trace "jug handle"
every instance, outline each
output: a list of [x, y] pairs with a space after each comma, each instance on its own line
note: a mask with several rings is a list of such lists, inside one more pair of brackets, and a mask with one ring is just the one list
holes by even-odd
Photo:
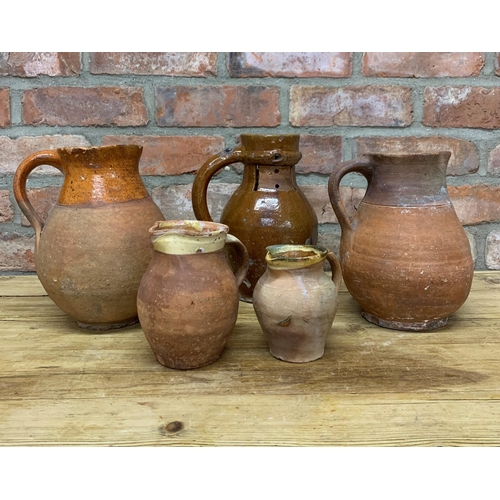
[[192, 192], [192, 204], [194, 213], [197, 220], [209, 221], [213, 220], [209, 212], [207, 201], [207, 193], [208, 185], [211, 179], [220, 169], [233, 163], [239, 162], [243, 160], [243, 153], [241, 149], [236, 148], [228, 152], [224, 152], [213, 156], [204, 163], [197, 173], [193, 183]]
[[342, 274], [341, 265], [338, 259], [333, 252], [329, 251], [326, 256], [326, 258], [331, 265], [332, 275], [332, 281], [334, 282], [337, 292], [339, 291], [342, 279]]
[[328, 186], [328, 190], [331, 203], [340, 225], [343, 231], [350, 231], [353, 229], [350, 218], [341, 199], [339, 189], [341, 180], [347, 173], [354, 172], [361, 173], [367, 180], [369, 184], [373, 174], [373, 165], [368, 159], [362, 158], [352, 160], [341, 163], [335, 167], [329, 179]]
[[241, 262], [238, 268], [234, 271], [235, 277], [238, 287], [239, 287], [245, 278], [248, 271], [249, 265], [249, 257], [248, 252], [245, 246], [239, 239], [232, 235], [228, 234], [226, 236], [226, 245], [232, 246], [235, 251], [238, 262]]
[[49, 165], [54, 167], [63, 172], [62, 167], [61, 160], [57, 152], [52, 150], [45, 150], [32, 154], [23, 160], [17, 169], [13, 181], [13, 190], [14, 196], [21, 210], [35, 230], [37, 247], [44, 224], [39, 214], [36, 212], [27, 195], [26, 185], [29, 174], [37, 167], [43, 165]]

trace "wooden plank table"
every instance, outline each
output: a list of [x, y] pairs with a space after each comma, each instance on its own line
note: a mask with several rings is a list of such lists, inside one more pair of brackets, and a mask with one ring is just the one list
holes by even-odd
[[359, 308], [343, 286], [338, 311], [322, 360], [300, 365], [278, 361], [270, 355], [251, 305], [241, 303], [237, 325], [220, 360], [206, 368], [189, 371], [175, 371], [158, 365], [139, 325], [106, 334], [81, 330], [48, 299], [36, 276], [0, 276], [0, 445], [63, 445], [179, 445], [261, 445], [307, 446], [356, 445], [449, 445], [500, 446], [500, 272], [476, 272], [470, 299], [451, 317], [447, 326], [431, 333], [411, 333], [382, 329], [360, 318]]

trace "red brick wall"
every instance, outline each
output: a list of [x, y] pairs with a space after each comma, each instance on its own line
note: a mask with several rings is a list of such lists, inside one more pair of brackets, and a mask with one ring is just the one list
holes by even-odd
[[[320, 224], [320, 242], [337, 251], [340, 230], [327, 195], [328, 176], [335, 164], [367, 152], [431, 152], [445, 149], [453, 152], [448, 171], [449, 193], [474, 249], [477, 269], [500, 269], [500, 53], [213, 53], [0, 53], [0, 273], [33, 271], [33, 231], [15, 203], [11, 190], [13, 174], [23, 158], [35, 151], [73, 145], [102, 145], [133, 142], [144, 146], [140, 169], [149, 190], [168, 218], [193, 218], [190, 199], [194, 174], [209, 156], [236, 144], [240, 133], [300, 133], [303, 158], [297, 167], [298, 181], [316, 210]], [[62, 175], [50, 167], [41, 167], [29, 178], [30, 196], [42, 215], [47, 213], [57, 197]], [[242, 168], [237, 165], [218, 174], [211, 184], [208, 199], [216, 217], [239, 182]], [[346, 178], [341, 194], [351, 212], [363, 197], [365, 182], [354, 174]]]

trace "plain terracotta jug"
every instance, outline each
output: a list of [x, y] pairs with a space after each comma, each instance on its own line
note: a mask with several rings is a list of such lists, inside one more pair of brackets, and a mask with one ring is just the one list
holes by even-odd
[[[219, 358], [235, 325], [239, 307], [238, 288], [246, 274], [248, 267], [248, 254], [243, 244], [236, 238], [228, 233], [229, 228], [225, 225], [206, 221], [159, 221], [151, 229], [155, 252], [149, 266], [141, 281], [138, 296], [138, 314], [144, 333], [159, 363], [170, 368], [181, 369], [199, 368], [214, 362]], [[224, 250], [230, 246], [236, 254], [237, 269], [233, 275]]]
[[[291, 362], [307, 362], [316, 360], [323, 356], [327, 337], [331, 329], [338, 306], [338, 293], [342, 277], [340, 263], [334, 254], [323, 247], [307, 245], [274, 245], [268, 247], [266, 257], [267, 269], [256, 285], [253, 298], [253, 304], [256, 314], [269, 346], [270, 352], [276, 358]], [[332, 267], [331, 280], [325, 273], [323, 267], [326, 258]]]
[[[332, 205], [342, 229], [340, 255], [344, 281], [349, 291], [362, 308], [362, 315], [369, 321], [384, 327], [403, 330], [429, 330], [445, 325], [450, 314], [458, 310], [467, 298], [471, 287], [474, 267], [468, 238], [449, 199], [446, 186], [446, 170], [450, 155], [449, 151], [435, 154], [369, 155], [337, 165], [329, 179], [329, 193]], [[368, 181], [367, 191], [352, 220], [347, 213], [339, 195], [340, 180], [349, 172], [360, 172]]]
[[207, 190], [210, 180], [214, 174], [224, 167], [237, 162], [243, 163], [244, 169], [242, 182], [225, 207], [221, 216], [220, 222], [229, 226], [231, 234], [240, 239], [247, 248], [250, 258], [250, 265], [246, 279], [240, 287], [240, 299], [251, 303], [255, 285], [266, 269], [266, 247], [275, 244], [317, 244], [318, 224], [316, 215], [311, 205], [296, 183], [295, 166], [302, 156], [299, 150], [299, 135], [259, 135], [243, 134], [241, 138], [241, 145], [231, 151], [216, 155], [207, 160], [197, 173], [193, 185], [192, 196], [193, 210], [197, 219], [212, 221], [207, 205]]
[[[134, 145], [118, 145], [102, 147], [78, 148], [65, 148], [43, 151], [30, 155], [19, 165], [14, 178], [14, 195], [21, 209], [36, 231], [35, 258], [36, 272], [49, 297], [67, 314], [76, 320], [80, 327], [98, 330], [123, 327], [137, 322], [136, 297], [141, 278], [150, 261], [153, 251], [148, 230], [155, 221], [163, 219], [163, 215], [149, 195], [138, 171], [142, 147]], [[26, 189], [27, 176], [39, 165], [52, 165], [63, 173], [64, 179], [57, 204], [53, 207], [44, 223], [29, 201]]]

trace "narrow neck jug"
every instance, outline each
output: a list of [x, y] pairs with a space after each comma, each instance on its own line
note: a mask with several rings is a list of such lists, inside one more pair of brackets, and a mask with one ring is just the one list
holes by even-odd
[[244, 166], [243, 178], [240, 185], [230, 198], [222, 213], [220, 222], [229, 226], [231, 233], [241, 240], [246, 247], [250, 256], [250, 267], [246, 278], [239, 290], [241, 300], [251, 302], [255, 285], [266, 269], [266, 247], [275, 244], [317, 244], [318, 223], [316, 215], [311, 205], [296, 183], [295, 174], [295, 166], [302, 156], [299, 150], [299, 135], [249, 135], [241, 135], [241, 145], [228, 152], [213, 156], [199, 170], [194, 181], [192, 195], [193, 210], [197, 219], [212, 221], [207, 204], [207, 190], [210, 179], [222, 168], [231, 164], [241, 162]]
[[[340, 256], [345, 284], [362, 309], [363, 316], [369, 321], [385, 327], [404, 330], [430, 330], [446, 324], [448, 317], [464, 303], [469, 293], [473, 275], [473, 263], [468, 238], [449, 199], [446, 187], [446, 169], [450, 156], [449, 151], [435, 154], [397, 155], [369, 155], [338, 165], [332, 173], [329, 182], [330, 199], [342, 229]], [[340, 181], [348, 172], [359, 172], [369, 181], [366, 193], [353, 218], [348, 214], [340, 196]]]

